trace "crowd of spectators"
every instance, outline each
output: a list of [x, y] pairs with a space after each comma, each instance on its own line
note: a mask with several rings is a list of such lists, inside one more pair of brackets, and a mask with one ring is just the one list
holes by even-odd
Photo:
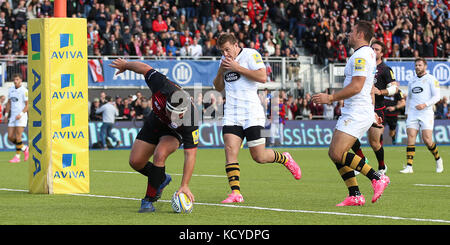
[[[319, 105], [312, 102], [310, 93], [305, 93], [299, 82], [298, 89], [287, 91], [283, 90], [279, 91], [272, 91], [266, 90], [260, 91], [260, 98], [264, 107], [266, 108], [266, 113], [267, 119], [271, 119], [271, 110], [272, 96], [279, 96], [279, 101], [280, 105], [279, 116], [282, 120], [302, 120], [321, 119], [330, 120], [337, 119], [340, 115], [340, 109], [343, 105], [343, 101], [338, 102], [328, 105]], [[144, 96], [140, 92], [125, 97], [115, 96], [115, 105], [118, 109], [120, 115], [115, 119], [128, 121], [135, 120], [142, 120], [151, 113], [151, 99]], [[213, 93], [209, 92], [205, 93], [198, 93], [192, 98], [198, 111], [198, 118], [202, 120], [216, 119], [221, 119], [223, 115], [223, 107], [226, 99], [217, 92], [213, 91]], [[90, 104], [89, 117], [90, 121], [102, 121], [101, 114], [96, 114], [96, 109], [100, 108], [103, 104], [107, 103], [106, 99], [107, 93], [103, 91], [98, 98], [94, 98]]]
[[[126, 56], [217, 56], [221, 54], [215, 47], [217, 37], [222, 32], [231, 32], [235, 34], [241, 47], [257, 48], [264, 56], [281, 56], [296, 57], [300, 47], [306, 54], [316, 56], [316, 63], [325, 65], [331, 62], [345, 62], [351, 51], [345, 41], [346, 35], [358, 20], [369, 20], [374, 24], [376, 38], [383, 40], [387, 47], [386, 57], [450, 57], [450, 19], [449, 2], [445, 0], [304, 0], [250, 0], [246, 1], [226, 0], [81, 0], [67, 2], [68, 16], [87, 18], [88, 52], [89, 56], [115, 55]], [[53, 16], [53, 1], [45, 0], [0, 0], [0, 55], [27, 55], [27, 32], [26, 21], [30, 19]], [[341, 103], [322, 106], [314, 105], [310, 100], [309, 94], [296, 89], [294, 93], [281, 92], [283, 101], [289, 109], [285, 111], [288, 119], [302, 118], [307, 119], [318, 117], [329, 119], [336, 118], [339, 114]], [[151, 110], [149, 101], [141, 93], [125, 98], [116, 97], [121, 119], [140, 119]], [[443, 118], [448, 117], [447, 101], [443, 98], [436, 106], [436, 117]], [[92, 102], [92, 107], [102, 103], [102, 97]], [[213, 100], [223, 104], [223, 98], [217, 97]], [[91, 115], [91, 120], [99, 120], [98, 115]], [[202, 105], [203, 110], [210, 105]]]
[[[353, 27], [357, 20], [373, 21], [377, 38], [383, 40], [388, 48], [387, 57], [448, 57], [450, 53], [450, 14], [448, 1], [444, 0], [320, 0], [250, 0], [246, 1], [226, 0], [157, 0], [153, 1], [135, 0], [81, 0], [67, 2], [68, 16], [88, 18], [88, 54], [92, 56], [110, 55], [131, 56], [216, 56], [220, 54], [215, 47], [217, 36], [222, 32], [233, 32], [238, 38], [240, 46], [254, 48], [267, 56], [282, 56], [297, 57], [299, 47], [304, 48], [305, 55], [315, 55], [317, 63], [342, 62], [348, 57], [350, 51], [344, 40], [346, 35]], [[26, 20], [36, 18], [53, 16], [53, 1], [45, 0], [0, 0], [0, 54], [27, 55]]]
[[[115, 96], [114, 106], [119, 110], [119, 114], [116, 120], [142, 120], [151, 113], [151, 101], [146, 97], [141, 94], [143, 93], [138, 91], [136, 94], [129, 95], [128, 97], [123, 98], [120, 96]], [[106, 97], [108, 92], [102, 91], [100, 94], [99, 98], [94, 98], [91, 102], [90, 100], [89, 119], [91, 121], [102, 121], [102, 115], [96, 113], [96, 110], [103, 105], [107, 103]]]

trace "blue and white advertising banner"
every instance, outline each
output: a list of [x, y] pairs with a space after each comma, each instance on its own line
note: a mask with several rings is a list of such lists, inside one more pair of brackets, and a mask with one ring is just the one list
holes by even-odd
[[[219, 61], [210, 61], [212, 60], [205, 61], [183, 60], [182, 61], [176, 60], [137, 60], [151, 66], [156, 70], [167, 76], [172, 81], [183, 87], [192, 87], [197, 84], [204, 86], [212, 86], [217, 71], [219, 67]], [[117, 70], [109, 66], [113, 60], [102, 60], [104, 82], [94, 82], [92, 71], [89, 77], [89, 87], [104, 86], [112, 87], [123, 86], [147, 86], [143, 75], [130, 71], [126, 71], [116, 76], [115, 74]]]
[[[207, 87], [211, 87], [219, 66], [219, 61], [203, 60], [205, 61], [193, 60], [138, 60], [148, 64], [166, 76], [172, 81], [177, 83], [183, 87], [192, 87], [198, 84]], [[105, 86], [109, 87], [132, 86], [147, 86], [144, 80], [144, 76], [131, 71], [127, 71], [119, 75], [115, 75], [116, 69], [110, 67], [112, 60], [102, 60], [102, 64], [97, 62], [97, 67], [91, 67], [89, 78], [89, 87], [101, 87]], [[415, 76], [415, 72], [414, 61], [387, 61], [386, 64], [392, 68], [397, 81], [399, 81], [401, 86], [407, 86], [409, 81]], [[450, 85], [450, 62], [446, 61], [428, 61], [428, 72], [436, 77], [442, 87]], [[102, 76], [102, 79], [99, 79], [95, 76]], [[94, 71], [98, 72], [96, 75]]]
[[[337, 120], [290, 120], [286, 122], [282, 131], [283, 137], [279, 135], [275, 135], [275, 143], [281, 142], [280, 147], [306, 147], [329, 146]], [[210, 122], [204, 122], [199, 125], [199, 148], [222, 148], [224, 145], [222, 131], [221, 121], [212, 121]], [[134, 142], [135, 138], [143, 124], [142, 121], [135, 122], [125, 121], [120, 121], [116, 123], [112, 132], [117, 138], [121, 140], [124, 148], [130, 148]], [[435, 120], [435, 126], [433, 132], [433, 138], [437, 144], [450, 144], [450, 120]], [[397, 135], [395, 144], [400, 145], [405, 145], [407, 140], [406, 129], [406, 124], [404, 120], [399, 120], [397, 127]], [[90, 132], [90, 139], [91, 145], [100, 140], [100, 132], [101, 122], [92, 122], [89, 124]], [[384, 137], [384, 145], [392, 145], [392, 141], [389, 135], [389, 128], [385, 126]], [[360, 140], [363, 145], [368, 146], [367, 132]], [[416, 143], [423, 144], [422, 138], [418, 137]], [[270, 138], [266, 138], [267, 142], [270, 142]], [[247, 146], [244, 140], [244, 146]]]
[[[409, 81], [415, 76], [415, 65], [414, 61], [404, 61], [400, 62], [392, 61], [387, 61], [386, 64], [391, 67], [393, 71], [397, 81], [400, 82], [400, 86], [407, 86]], [[441, 86], [446, 86], [450, 85], [450, 62], [436, 61], [427, 61], [427, 73], [432, 74], [439, 81]]]

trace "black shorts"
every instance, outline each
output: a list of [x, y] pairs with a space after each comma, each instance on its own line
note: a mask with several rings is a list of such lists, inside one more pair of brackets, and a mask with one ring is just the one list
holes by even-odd
[[375, 109], [375, 112], [382, 120], [383, 125], [385, 120], [385, 116], [384, 109], [386, 108], [384, 105], [383, 107]]
[[172, 136], [179, 140], [180, 145], [182, 144], [182, 140], [181, 136], [171, 129], [157, 118], [153, 116], [149, 116], [145, 121], [143, 126], [139, 132], [136, 138], [137, 139], [144, 141], [151, 144], [158, 145], [159, 141], [162, 136]]
[[390, 130], [395, 130], [397, 126], [398, 116], [394, 115], [396, 116], [385, 116], [385, 121], [387, 125], [388, 125]]
[[245, 128], [244, 130], [242, 126], [232, 125], [234, 126], [225, 125], [227, 126], [223, 126], [222, 135], [229, 134], [233, 134], [241, 138], [242, 139], [246, 138], [248, 146], [251, 147], [256, 146], [261, 144], [265, 144], [265, 138], [261, 137], [261, 133], [264, 128], [261, 126], [253, 126], [246, 129]]
[[166, 136], [172, 136], [176, 138], [183, 147], [185, 149], [195, 148], [198, 146], [199, 138], [199, 133], [198, 126], [181, 126], [176, 129], [170, 128], [167, 124], [163, 122], [152, 112], [146, 119], [143, 126], [139, 132], [136, 138], [151, 144], [157, 145], [159, 142], [161, 137]]

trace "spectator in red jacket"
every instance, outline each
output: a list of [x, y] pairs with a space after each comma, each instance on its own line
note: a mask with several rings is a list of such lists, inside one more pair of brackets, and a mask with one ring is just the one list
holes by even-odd
[[192, 44], [193, 43], [193, 39], [188, 29], [184, 30], [184, 35], [181, 36], [180, 39], [181, 46], [183, 47], [186, 42], [186, 41], [190, 44]]
[[340, 43], [338, 47], [338, 61], [341, 62], [346, 62], [347, 55], [347, 51], [344, 44]]
[[164, 20], [163, 19], [161, 14], [158, 14], [157, 17], [157, 19], [153, 21], [152, 26], [154, 32], [159, 33], [163, 32], [167, 32], [168, 28], [166, 21]]

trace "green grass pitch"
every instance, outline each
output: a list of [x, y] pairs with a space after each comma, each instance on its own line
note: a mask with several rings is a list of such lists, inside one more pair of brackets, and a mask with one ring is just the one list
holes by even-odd
[[[128, 164], [129, 150], [90, 151], [90, 193], [79, 195], [60, 194], [56, 195], [36, 194], [28, 194], [28, 163], [23, 162], [15, 164], [8, 163], [14, 152], [0, 152], [0, 225], [211, 225], [408, 225], [450, 225], [450, 146], [439, 146], [439, 151], [444, 161], [444, 172], [440, 174], [435, 173], [435, 160], [425, 146], [417, 146], [414, 164], [414, 174], [399, 174], [405, 162], [405, 146], [385, 147], [385, 161], [389, 168], [387, 174], [391, 179], [391, 184], [377, 203], [371, 204], [372, 190], [369, 180], [360, 174], [357, 178], [362, 193], [367, 200], [364, 207], [334, 207], [346, 197], [347, 190], [336, 169], [329, 159], [327, 153], [328, 148], [297, 148], [277, 149], [281, 151], [289, 151], [301, 167], [303, 176], [299, 182], [280, 164], [257, 164], [251, 159], [248, 149], [242, 149], [239, 156], [241, 171], [241, 190], [246, 202], [239, 204], [223, 205], [219, 202], [226, 198], [229, 190], [224, 168], [224, 149], [199, 149], [194, 175], [191, 180], [190, 187], [196, 198], [193, 213], [183, 215], [174, 213], [171, 208], [170, 201], [171, 196], [179, 187], [183, 165], [183, 151], [179, 150], [168, 158], [166, 165], [166, 172], [172, 175], [173, 181], [166, 187], [160, 200], [155, 205], [157, 212], [141, 214], [137, 212], [146, 188], [146, 178], [132, 170]], [[373, 167], [377, 168], [377, 162], [373, 151], [365, 146], [363, 150]]]

